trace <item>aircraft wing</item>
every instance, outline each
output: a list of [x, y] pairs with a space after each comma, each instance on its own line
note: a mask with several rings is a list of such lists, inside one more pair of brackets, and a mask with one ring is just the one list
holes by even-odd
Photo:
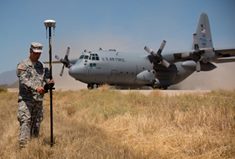
[[192, 60], [192, 52], [175, 52], [173, 53], [174, 61], [174, 62], [181, 61]]
[[[75, 64], [78, 59], [76, 58], [74, 59], [69, 60], [71, 64]], [[59, 64], [63, 63], [59, 60], [55, 60], [57, 61], [52, 61], [52, 64]], [[49, 64], [49, 61], [45, 61], [42, 63], [46, 64]]]
[[213, 60], [213, 62], [218, 63], [234, 62], [235, 62], [235, 49], [217, 49], [219, 50], [215, 50], [216, 58], [217, 59]]
[[[212, 62], [218, 63], [235, 62], [235, 49], [216, 49], [214, 50], [215, 54], [215, 58]], [[183, 52], [173, 53], [174, 58], [174, 62], [181, 61], [192, 60], [194, 58], [193, 53], [193, 51], [188, 51], [190, 52]]]
[[[59, 61], [52, 61], [52, 64], [61, 64], [61, 62]], [[50, 64], [49, 63], [48, 61], [46, 61], [42, 63], [46, 64]]]

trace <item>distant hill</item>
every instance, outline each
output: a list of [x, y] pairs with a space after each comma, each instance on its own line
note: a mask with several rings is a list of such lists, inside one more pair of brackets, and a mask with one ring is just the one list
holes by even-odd
[[12, 71], [8, 71], [1, 73], [0, 74], [0, 85], [11, 85], [15, 83], [17, 81], [16, 70], [10, 70]]
[[[54, 68], [53, 77], [56, 82], [55, 88], [59, 90], [59, 89], [68, 90], [77, 90], [82, 88], [86, 88], [86, 85], [80, 82], [75, 80], [69, 76], [67, 71], [64, 72], [64, 76], [63, 77], [59, 76], [59, 74], [61, 67], [57, 67], [55, 66]], [[10, 70], [12, 71], [8, 71], [0, 73], [0, 87], [5, 88], [18, 88], [18, 79], [16, 75], [16, 70]]]

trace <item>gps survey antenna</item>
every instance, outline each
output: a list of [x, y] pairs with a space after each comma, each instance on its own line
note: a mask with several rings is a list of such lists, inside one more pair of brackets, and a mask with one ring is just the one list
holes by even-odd
[[[56, 24], [57, 23], [53, 20], [46, 20], [45, 19], [44, 24], [46, 28], [46, 32], [48, 28], [49, 30], [49, 63], [50, 81], [52, 78], [52, 49], [51, 40], [52, 34], [51, 36], [52, 29], [52, 27], [54, 31]], [[51, 134], [50, 143], [51, 147], [52, 147], [54, 143], [53, 134], [53, 96], [52, 89], [54, 88], [50, 87], [49, 86], [50, 94], [50, 136]]]

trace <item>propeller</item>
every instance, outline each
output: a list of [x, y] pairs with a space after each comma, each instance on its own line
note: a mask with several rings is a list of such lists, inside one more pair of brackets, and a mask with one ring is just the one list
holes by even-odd
[[196, 64], [196, 71], [199, 72], [201, 71], [201, 66], [200, 61], [197, 61]]
[[194, 44], [194, 49], [195, 51], [193, 53], [193, 58], [196, 63], [196, 71], [199, 72], [201, 71], [201, 62], [203, 59], [203, 58], [202, 54], [206, 52], [204, 50], [200, 50], [198, 44]]
[[67, 47], [67, 50], [65, 55], [63, 59], [61, 58], [57, 55], [55, 55], [55, 58], [63, 64], [60, 74], [60, 76], [62, 76], [64, 71], [64, 67], [69, 68], [70, 66], [70, 62], [68, 58], [70, 50], [70, 47]]
[[163, 58], [161, 52], [162, 54], [162, 50], [164, 49], [166, 42], [167, 41], [163, 40], [160, 46], [160, 47], [157, 52], [155, 52], [151, 49], [146, 46], [145, 45], [144, 50], [150, 54], [148, 57], [151, 63], [155, 63], [159, 64], [159, 63], [166, 67], [167, 69], [170, 65], [170, 63]]

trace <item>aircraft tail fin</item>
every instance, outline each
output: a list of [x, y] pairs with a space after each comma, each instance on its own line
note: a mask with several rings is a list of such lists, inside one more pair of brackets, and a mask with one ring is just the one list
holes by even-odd
[[202, 49], [205, 48], [213, 48], [212, 38], [211, 34], [209, 21], [208, 17], [206, 13], [202, 13], [200, 16], [200, 17], [197, 28], [196, 33], [193, 34], [193, 49], [196, 50]]

